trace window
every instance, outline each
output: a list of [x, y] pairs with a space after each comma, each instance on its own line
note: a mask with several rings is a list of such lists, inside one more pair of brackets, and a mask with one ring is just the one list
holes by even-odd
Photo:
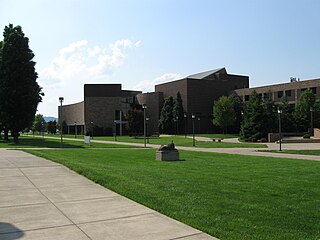
[[311, 90], [313, 94], [317, 94], [317, 88], [316, 87], [313, 87], [309, 89]]
[[263, 98], [266, 99], [272, 98], [272, 93], [270, 92], [265, 93], [263, 94]]
[[308, 89], [306, 88], [302, 88], [301, 91], [302, 92], [306, 91]]
[[285, 96], [291, 97], [292, 95], [292, 90], [286, 90], [285, 92]]
[[283, 96], [283, 91], [278, 91], [278, 95], [277, 93], [278, 97], [278, 98], [282, 98]]
[[245, 95], [245, 101], [249, 101], [250, 97], [249, 95]]

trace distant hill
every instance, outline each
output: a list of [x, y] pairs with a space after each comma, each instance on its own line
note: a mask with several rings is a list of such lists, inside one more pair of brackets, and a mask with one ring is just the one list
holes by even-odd
[[57, 122], [57, 118], [55, 117], [45, 116], [44, 118], [46, 122], [52, 121], [56, 120]]

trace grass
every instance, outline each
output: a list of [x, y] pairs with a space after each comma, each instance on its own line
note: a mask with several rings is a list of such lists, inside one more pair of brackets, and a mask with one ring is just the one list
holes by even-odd
[[[212, 142], [196, 141], [196, 147], [203, 148], [265, 148], [268, 146], [264, 144], [254, 143], [242, 143], [218, 142]], [[161, 145], [165, 145], [173, 141], [177, 147], [178, 146], [193, 147], [193, 142], [192, 138], [186, 138], [183, 136], [164, 136], [160, 137], [150, 137], [148, 141], [151, 144]], [[118, 136], [117, 137], [117, 141], [120, 142], [138, 143], [143, 144], [145, 139], [142, 137]], [[93, 140], [98, 140], [115, 141], [115, 138], [111, 136], [96, 136]], [[63, 135], [64, 138], [74, 138], [74, 135]], [[219, 139], [223, 134], [211, 135], [210, 136], [214, 136]], [[226, 135], [228, 136], [223, 138], [231, 138], [237, 135]], [[59, 135], [53, 135], [49, 134], [44, 137], [48, 136], [59, 137]], [[77, 138], [82, 139], [84, 135], [78, 135]]]
[[98, 143], [84, 144], [83, 141], [78, 141], [66, 140], [65, 138], [61, 146], [60, 144], [60, 140], [58, 139], [43, 138], [35, 137], [20, 137], [19, 139], [19, 143], [15, 144], [12, 139], [9, 139], [9, 141], [0, 140], [0, 148], [61, 148], [59, 147], [66, 148], [132, 148], [132, 146], [122, 145], [110, 144]]
[[170, 162], [155, 161], [155, 150], [150, 149], [136, 150], [125, 149], [120, 151], [98, 149], [89, 151], [85, 149], [71, 149], [66, 151], [46, 150], [27, 150], [27, 152], [61, 163], [94, 181], [131, 199], [219, 238], [226, 239], [320, 239], [320, 190], [319, 186], [320, 176], [320, 164], [316, 162], [290, 159], [222, 154], [185, 151], [180, 151], [182, 161]]
[[[218, 142], [212, 142], [196, 141], [196, 147], [203, 148], [259, 148], [257, 147], [265, 148], [268, 146], [264, 144], [244, 143], [240, 143]], [[172, 136], [168, 137], [152, 137], [148, 140], [150, 144], [164, 145], [169, 143], [174, 142], [176, 146], [179, 146], [192, 147], [193, 142], [192, 138], [184, 138], [184, 136]], [[142, 137], [137, 138], [133, 137], [125, 136], [120, 136], [122, 137], [117, 137], [117, 141], [122, 142], [140, 143], [144, 143], [144, 138]], [[114, 137], [96, 137], [93, 139], [97, 140], [101, 140], [114, 141]]]
[[261, 152], [268, 152], [281, 153], [292, 154], [309, 155], [313, 155], [320, 156], [320, 150], [281, 150], [283, 151], [275, 150], [261, 150]]
[[224, 139], [233, 138], [239, 138], [239, 135], [233, 134], [196, 134], [196, 136], [198, 136], [210, 138], [220, 138]]

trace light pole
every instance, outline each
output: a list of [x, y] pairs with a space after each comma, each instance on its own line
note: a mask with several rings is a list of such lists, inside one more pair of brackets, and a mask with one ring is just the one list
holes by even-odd
[[144, 116], [144, 147], [146, 147], [146, 111], [147, 107], [146, 104], [144, 104], [142, 105]]
[[179, 132], [178, 129], [179, 131], [178, 127], [179, 117], [177, 116], [175, 117], [176, 123], [176, 135], [180, 134], [179, 133]]
[[313, 107], [310, 107], [310, 111], [311, 121], [311, 134], [309, 135], [313, 136], [314, 135], [313, 132], [314, 134], [313, 129]]
[[91, 127], [92, 133], [91, 131], [92, 138], [93, 140], [94, 133], [93, 135], [94, 127], [94, 123], [95, 122], [91, 121]]
[[185, 138], [187, 138], [187, 115], [188, 114], [184, 113], [185, 125], [184, 132], [185, 130]]
[[193, 137], [193, 146], [195, 146], [195, 114], [192, 114], [192, 123]]
[[60, 145], [62, 146], [63, 139], [62, 132], [62, 104], [64, 100], [64, 99], [63, 97], [59, 97], [60, 105]]
[[201, 125], [200, 119], [201, 121], [200, 117], [198, 117], [199, 125], [199, 133], [201, 133], [201, 126], [200, 123]]
[[279, 151], [282, 151], [281, 144], [282, 140], [281, 127], [281, 117], [282, 111], [278, 106], [278, 111], [279, 125]]
[[149, 139], [148, 130], [148, 125], [149, 117], [146, 117], [146, 131], [147, 139], [147, 143], [149, 143]]
[[74, 122], [75, 126], [75, 138], [77, 138], [77, 122], [76, 121]]

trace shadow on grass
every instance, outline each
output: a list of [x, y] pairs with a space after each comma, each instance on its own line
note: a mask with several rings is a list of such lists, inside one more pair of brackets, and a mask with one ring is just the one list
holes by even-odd
[[85, 148], [85, 147], [81, 142], [77, 142], [72, 144], [64, 142], [62, 144], [58, 141], [50, 140], [52, 139], [38, 138], [20, 138], [18, 143], [14, 143], [13, 140], [6, 141], [2, 140], [0, 140], [0, 147], [3, 148], [53, 148]]

